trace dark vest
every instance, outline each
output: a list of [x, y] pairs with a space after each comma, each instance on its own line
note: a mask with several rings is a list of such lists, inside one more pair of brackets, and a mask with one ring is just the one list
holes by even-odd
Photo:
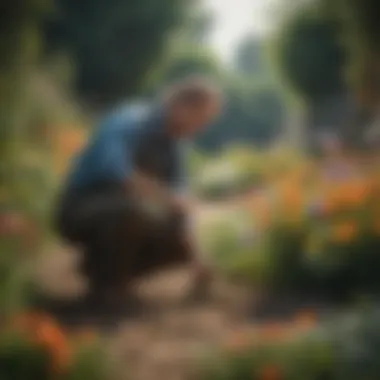
[[[178, 157], [176, 157], [176, 147], [174, 142], [162, 132], [162, 128], [159, 124], [153, 125], [154, 121], [150, 121], [148, 125], [143, 125], [143, 130], [137, 142], [137, 146], [133, 160], [137, 168], [143, 172], [157, 179], [166, 183], [170, 183], [175, 179]], [[156, 121], [157, 124], [160, 121]]]

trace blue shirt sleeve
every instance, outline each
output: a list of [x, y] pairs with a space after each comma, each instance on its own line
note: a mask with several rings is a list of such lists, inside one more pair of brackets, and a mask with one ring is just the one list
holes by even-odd
[[103, 173], [102, 177], [114, 181], [123, 181], [132, 173], [133, 167], [133, 153], [135, 149], [135, 144], [137, 135], [136, 128], [132, 125], [125, 125], [109, 126], [109, 128], [105, 127], [98, 137], [101, 144], [101, 148], [99, 152], [99, 171]]
[[141, 118], [144, 114], [143, 110], [128, 107], [119, 112], [115, 112], [101, 121], [97, 130], [90, 139], [86, 147], [74, 160], [71, 170], [67, 179], [67, 187], [73, 190], [86, 187], [94, 183], [105, 181], [118, 182], [123, 182], [131, 173], [133, 169], [133, 159], [137, 141], [140, 136], [141, 127], [139, 128]]

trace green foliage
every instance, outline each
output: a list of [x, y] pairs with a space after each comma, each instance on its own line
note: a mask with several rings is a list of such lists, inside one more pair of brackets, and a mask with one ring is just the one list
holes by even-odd
[[192, 182], [193, 190], [200, 196], [210, 200], [241, 194], [262, 185], [264, 180], [263, 175], [262, 166], [259, 162], [259, 154], [255, 154], [251, 149], [240, 146], [234, 147], [230, 146], [227, 150], [221, 152], [217, 155], [200, 158], [198, 169], [192, 172], [193, 178]]
[[[235, 70], [241, 75], [248, 76], [252, 79], [254, 77], [261, 77], [266, 74], [268, 75], [268, 71], [265, 67], [265, 57], [263, 53], [263, 41], [254, 36], [248, 36], [242, 40], [238, 46], [235, 55]], [[260, 79], [268, 80], [268, 78], [262, 78]]]
[[8, 3], [1, 6], [0, 21], [2, 28], [0, 36], [0, 122], [2, 126], [0, 130], [0, 178], [9, 180], [12, 172], [12, 162], [17, 153], [15, 151], [18, 138], [22, 132], [23, 124], [22, 113], [25, 103], [24, 91], [26, 82], [33, 66], [37, 61], [40, 47], [39, 26], [49, 6], [49, 1], [26, 0], [16, 3]]
[[214, 21], [212, 13], [208, 12], [200, 7], [196, 6], [188, 11], [188, 15], [185, 21], [177, 32], [174, 37], [175, 40], [180, 46], [182, 41], [185, 45], [190, 44], [194, 46], [204, 45], [205, 40], [206, 40], [213, 25], [213, 21]]
[[110, 361], [103, 348], [100, 344], [92, 344], [90, 345], [86, 345], [82, 347], [77, 351], [72, 364], [62, 380], [80, 380], [84, 379], [103, 380], [109, 380], [114, 378], [115, 368], [112, 370], [110, 365]]
[[346, 60], [346, 55], [339, 40], [341, 29], [340, 22], [319, 10], [318, 5], [312, 3], [298, 8], [278, 31], [274, 58], [277, 62], [279, 70], [288, 84], [295, 92], [309, 103], [316, 102], [326, 96], [338, 93], [344, 89], [345, 85], [343, 70]]
[[[365, 175], [357, 176], [358, 167], [351, 162], [345, 170], [354, 170], [346, 179], [335, 181], [319, 176], [330, 167], [322, 168], [307, 166], [303, 169], [301, 160], [297, 165], [294, 160], [291, 170], [285, 156], [277, 156], [277, 167], [271, 163], [271, 154], [263, 155], [260, 161], [262, 172], [252, 162], [247, 168], [247, 173], [260, 173], [261, 181], [261, 190], [252, 192], [251, 198], [242, 205], [241, 214], [235, 217], [224, 215], [219, 218], [224, 220], [223, 225], [209, 225], [209, 234], [215, 238], [207, 240], [208, 249], [213, 255], [216, 265], [220, 262], [222, 271], [228, 276], [238, 277], [249, 283], [260, 283], [264, 287], [275, 291], [302, 292], [315, 293], [342, 301], [354, 298], [357, 293], [375, 293], [379, 291], [378, 274], [380, 263], [378, 252], [380, 245], [379, 233], [377, 229], [377, 196], [376, 179], [370, 172]], [[211, 173], [216, 173], [215, 168], [205, 177], [211, 177]]]
[[283, 118], [285, 114], [284, 104], [280, 95], [272, 86], [260, 86], [243, 78], [228, 78], [225, 82], [225, 89], [226, 103], [223, 113], [217, 122], [197, 138], [197, 143], [201, 149], [212, 150], [222, 149], [228, 144], [239, 144], [259, 146], [265, 146], [274, 140], [281, 132]]
[[197, 47], [190, 45], [185, 45], [177, 48], [166, 58], [160, 73], [158, 76], [159, 78], [159, 85], [172, 83], [190, 76], [197, 75], [212, 77], [218, 77], [220, 70], [217, 59], [211, 53], [207, 48]]
[[341, 23], [342, 28], [341, 32], [348, 58], [346, 70], [349, 83], [357, 93], [362, 106], [371, 108], [377, 104], [378, 92], [378, 57], [380, 46], [379, 42], [380, 30], [377, 20], [378, 18], [378, 6], [375, 0], [340, 0], [334, 3], [323, 1], [326, 12]]
[[77, 90], [88, 99], [100, 101], [113, 101], [125, 96], [131, 96], [141, 91], [147, 72], [157, 64], [163, 52], [169, 33], [183, 22], [189, 5], [182, 0], [169, 0], [161, 1], [153, 0], [133, 1], [115, 0], [111, 1], [99, 0], [95, 2], [79, 3], [66, 0], [58, 0], [57, 5], [57, 13], [56, 18], [47, 24], [45, 33], [49, 52], [53, 49], [66, 49], [75, 61], [77, 68]]
[[0, 290], [0, 316], [5, 317], [23, 308], [27, 302], [26, 290], [28, 285], [28, 274], [26, 268], [29, 258], [26, 254], [31, 255], [34, 248], [31, 244], [25, 244], [25, 236], [22, 236], [25, 231], [12, 232], [7, 230], [14, 215], [18, 214], [17, 218], [20, 223], [19, 213], [24, 213], [26, 218], [36, 216], [35, 209], [36, 202], [34, 197], [37, 193], [32, 194], [32, 189], [41, 194], [40, 179], [37, 175], [42, 173], [36, 169], [32, 160], [26, 163], [24, 154], [26, 131], [29, 122], [27, 112], [28, 105], [27, 88], [34, 66], [38, 60], [40, 44], [39, 29], [42, 21], [47, 14], [50, 5], [49, 1], [27, 0], [15, 3], [8, 3], [1, 7], [0, 18], [2, 29], [0, 36], [0, 121], [2, 126], [0, 133], [0, 186], [2, 194], [0, 217], [1, 230], [0, 235], [0, 269], [1, 273]]
[[[237, 345], [219, 349], [213, 357], [205, 360], [200, 371], [200, 379], [216, 380], [251, 379], [257, 380], [270, 379], [297, 380], [305, 379], [316, 380], [360, 380], [364, 379], [375, 380], [379, 377], [379, 330], [378, 323], [379, 313], [378, 308], [372, 308], [367, 311], [336, 317], [330, 322], [322, 321], [320, 325], [306, 331], [302, 325], [298, 327], [297, 322], [291, 324], [287, 323], [273, 328], [270, 342], [265, 336], [265, 325], [263, 330], [258, 329], [246, 332]], [[233, 335], [230, 340], [235, 340]]]
[[49, 363], [49, 357], [46, 351], [36, 348], [34, 344], [15, 332], [3, 332], [0, 336], [0, 378], [3, 380], [47, 380], [51, 378], [51, 375], [48, 363]]
[[[36, 67], [39, 63], [40, 43], [40, 26], [50, 6], [50, 0], [24, 0], [1, 5], [0, 20], [2, 26], [0, 40], [0, 198], [0, 380], [36, 380], [65, 379], [65, 368], [60, 368], [55, 372], [55, 359], [62, 359], [62, 367], [66, 367], [66, 349], [70, 348], [65, 336], [60, 328], [43, 316], [37, 321], [38, 317], [29, 315], [26, 311], [32, 306], [34, 286], [31, 282], [31, 265], [47, 236], [47, 218], [54, 187], [54, 183], [50, 165], [52, 160], [46, 145], [48, 137], [33, 132], [42, 123], [44, 127], [55, 118], [46, 110], [55, 107], [47, 107], [44, 101], [47, 97], [51, 98], [51, 88], [43, 81], [37, 79], [38, 86], [30, 86], [34, 82]], [[101, 366], [106, 357], [98, 354], [96, 361], [92, 360], [81, 372], [81, 379], [89, 378], [108, 379]], [[70, 374], [77, 373], [80, 360], [73, 357], [69, 359], [76, 359], [70, 368]]]
[[[339, 12], [345, 16], [346, 16], [345, 21], [348, 23], [346, 28], [351, 28], [352, 36], [356, 35], [364, 45], [364, 47], [369, 47], [377, 51], [380, 49], [379, 38], [380, 28], [377, 21], [378, 19], [378, 3], [374, 0], [340, 0], [335, 7], [336, 12]], [[332, 4], [330, 7], [334, 7]]]
[[[55, 348], [56, 350], [63, 349], [58, 346], [49, 349], [40, 342], [36, 342], [32, 337], [35, 332], [31, 331], [27, 333], [19, 331], [16, 329], [3, 330], [0, 334], [0, 378], [3, 380], [48, 380], [52, 379], [67, 380], [81, 380], [85, 379], [104, 380], [109, 380], [114, 378], [115, 372], [111, 370], [109, 358], [104, 351], [104, 349], [100, 342], [92, 342], [88, 345], [83, 343], [70, 352], [70, 363], [63, 363], [65, 368], [55, 368], [52, 365], [52, 358], [56, 353], [50, 350]], [[50, 334], [55, 333], [50, 330]]]

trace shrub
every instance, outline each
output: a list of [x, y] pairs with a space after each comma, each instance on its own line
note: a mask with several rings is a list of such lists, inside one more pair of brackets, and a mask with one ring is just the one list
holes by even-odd
[[48, 315], [32, 312], [34, 287], [31, 280], [29, 264], [41, 253], [45, 243], [50, 239], [48, 224], [50, 220], [49, 212], [55, 189], [55, 181], [66, 165], [57, 165], [68, 161], [69, 157], [78, 147], [81, 142], [76, 131], [58, 135], [56, 145], [52, 144], [51, 148], [56, 155], [50, 153], [45, 150], [28, 147], [19, 150], [12, 164], [11, 173], [0, 187], [0, 380], [72, 380], [87, 379], [103, 380], [113, 378], [108, 366], [108, 360], [102, 344], [75, 339], [64, 331], [61, 326]]
[[379, 378], [380, 372], [379, 360], [380, 332], [378, 321], [380, 314], [377, 309], [357, 314], [338, 316], [331, 321], [322, 321], [319, 325], [313, 326], [299, 319], [292, 323], [266, 325], [246, 331], [236, 332], [227, 338], [225, 342], [213, 354], [208, 356], [202, 363], [197, 379], [218, 380], [232, 380], [236, 379], [245, 380], [299, 380], [303, 379], [318, 380], [322, 379], [327, 380], [375, 380]]
[[0, 378], [6, 380], [27, 380], [31, 379], [42, 380], [59, 379], [63, 380], [90, 379], [102, 380], [109, 379], [111, 373], [107, 365], [107, 358], [103, 349], [95, 340], [75, 339], [66, 333], [50, 316], [31, 312], [15, 316], [2, 326], [0, 334]]
[[[239, 216], [233, 218], [226, 216], [223, 230], [219, 231], [219, 240], [209, 241], [208, 249], [212, 252], [216, 262], [220, 261], [220, 256], [222, 251], [224, 263], [230, 263], [222, 267], [228, 275], [240, 276], [244, 280], [283, 290], [305, 290], [322, 292], [341, 297], [354, 296], [358, 292], [375, 292], [379, 290], [378, 274], [380, 269], [380, 231], [379, 227], [380, 209], [380, 177], [377, 173], [377, 166], [371, 165], [364, 170], [357, 163], [346, 163], [331, 175], [332, 166], [318, 165], [314, 162], [302, 162], [269, 183], [261, 193], [254, 194], [244, 205]], [[243, 235], [230, 232], [236, 230], [236, 223], [246, 222]], [[218, 226], [210, 226], [217, 235]]]

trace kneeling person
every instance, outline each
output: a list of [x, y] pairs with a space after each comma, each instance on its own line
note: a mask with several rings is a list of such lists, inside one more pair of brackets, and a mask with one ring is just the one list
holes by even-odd
[[67, 181], [58, 209], [58, 229], [63, 238], [83, 248], [84, 252], [83, 271], [90, 283], [90, 293], [98, 302], [107, 299], [111, 295], [119, 295], [119, 300], [123, 299], [120, 292], [131, 287], [135, 279], [170, 265], [188, 262], [193, 265], [196, 288], [207, 280], [208, 274], [201, 261], [197, 247], [188, 227], [187, 219], [189, 202], [184, 193], [185, 174], [183, 168], [183, 143], [205, 127], [217, 116], [221, 104], [219, 91], [205, 80], [191, 79], [180, 83], [172, 87], [158, 106], [128, 106], [114, 112], [103, 120], [83, 151], [77, 157]]

